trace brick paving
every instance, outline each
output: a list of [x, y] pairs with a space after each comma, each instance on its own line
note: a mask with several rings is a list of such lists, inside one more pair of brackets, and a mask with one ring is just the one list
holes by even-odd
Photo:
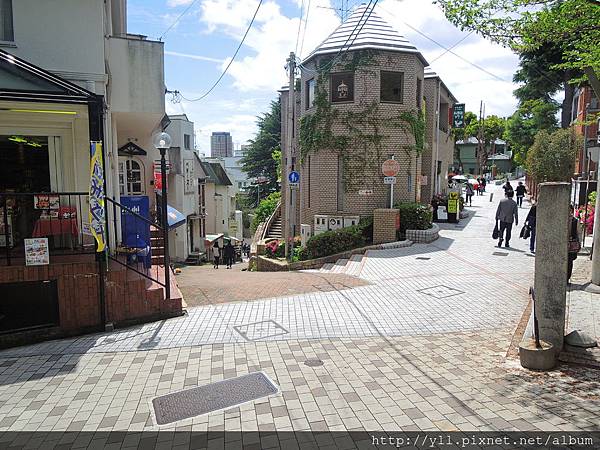
[[[600, 384], [593, 369], [562, 367], [550, 373], [534, 373], [521, 369], [516, 360], [505, 357], [516, 326], [525, 308], [534, 259], [525, 253], [526, 243], [518, 241], [515, 229], [514, 249], [495, 249], [490, 237], [496, 201], [476, 196], [468, 223], [458, 228], [451, 224], [443, 224], [440, 239], [432, 244], [401, 249], [370, 251], [356, 272], [368, 285], [327, 292], [314, 292], [254, 301], [194, 307], [186, 317], [109, 333], [52, 342], [0, 352], [0, 430], [63, 431], [158, 430], [151, 417], [150, 400], [158, 395], [262, 370], [280, 387], [280, 393], [236, 407], [163, 426], [160, 430], [194, 431], [403, 430], [447, 431], [452, 430], [598, 430], [600, 422]], [[309, 367], [303, 363], [312, 357], [323, 361], [323, 366]], [[167, 449], [178, 435], [165, 435]]]
[[247, 267], [248, 263], [237, 263], [229, 270], [222, 266], [218, 269], [213, 269], [212, 264], [201, 266], [190, 266], [182, 268], [182, 273], [176, 276], [177, 282], [186, 302], [189, 307], [280, 297], [315, 292], [324, 292], [347, 289], [368, 284], [365, 280], [341, 274], [326, 274], [291, 272], [258, 272], [242, 271]]

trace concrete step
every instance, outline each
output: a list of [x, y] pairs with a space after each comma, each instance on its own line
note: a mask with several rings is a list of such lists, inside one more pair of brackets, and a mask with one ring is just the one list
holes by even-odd
[[349, 260], [347, 259], [339, 259], [334, 265], [331, 271], [333, 273], [345, 273], [346, 269], [346, 264], [347, 264]]
[[331, 272], [331, 270], [334, 266], [334, 264], [332, 263], [327, 263], [322, 266], [322, 268], [318, 271], [323, 272]]
[[[359, 276], [361, 270], [362, 264], [362, 255], [354, 255], [349, 261], [346, 266], [346, 268], [345, 272], [347, 275], [354, 276]], [[358, 258], [355, 257], [358, 256]]]

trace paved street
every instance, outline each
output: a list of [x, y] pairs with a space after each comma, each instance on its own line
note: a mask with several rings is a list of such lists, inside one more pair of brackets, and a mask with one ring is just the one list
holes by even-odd
[[[368, 285], [259, 300], [188, 308], [189, 316], [123, 330], [7, 350], [0, 353], [0, 430], [155, 430], [148, 402], [156, 396], [262, 369], [280, 388], [280, 393], [225, 411], [215, 412], [162, 427], [181, 431], [266, 430], [594, 430], [600, 422], [600, 387], [596, 373], [588, 369], [563, 367], [553, 372], [536, 374], [522, 370], [516, 360], [505, 356], [528, 301], [527, 290], [531, 283], [534, 258], [526, 254], [526, 242], [518, 239], [519, 226], [515, 231], [511, 249], [496, 249], [491, 238], [495, 209], [500, 197], [497, 187], [491, 187], [496, 193], [491, 203], [488, 194], [474, 199], [469, 218], [459, 225], [443, 224], [440, 239], [431, 244], [400, 249], [369, 251], [357, 275]], [[323, 366], [309, 367], [303, 363], [311, 357], [323, 361]], [[519, 220], [524, 221], [527, 209], [523, 208]]]

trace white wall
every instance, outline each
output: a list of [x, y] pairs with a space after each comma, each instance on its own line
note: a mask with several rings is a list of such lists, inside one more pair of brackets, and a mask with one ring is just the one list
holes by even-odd
[[14, 47], [2, 47], [7, 51], [30, 62], [102, 95], [105, 80], [104, 53], [104, 2], [96, 0], [13, 0]]

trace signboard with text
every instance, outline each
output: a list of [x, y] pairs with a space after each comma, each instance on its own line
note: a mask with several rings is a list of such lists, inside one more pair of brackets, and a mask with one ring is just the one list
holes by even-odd
[[452, 127], [455, 128], [464, 128], [465, 126], [464, 118], [465, 112], [465, 104], [455, 104], [453, 108]]
[[25, 258], [27, 266], [44, 265], [49, 265], [49, 253], [48, 238], [32, 238], [30, 239], [24, 239], [25, 249]]

